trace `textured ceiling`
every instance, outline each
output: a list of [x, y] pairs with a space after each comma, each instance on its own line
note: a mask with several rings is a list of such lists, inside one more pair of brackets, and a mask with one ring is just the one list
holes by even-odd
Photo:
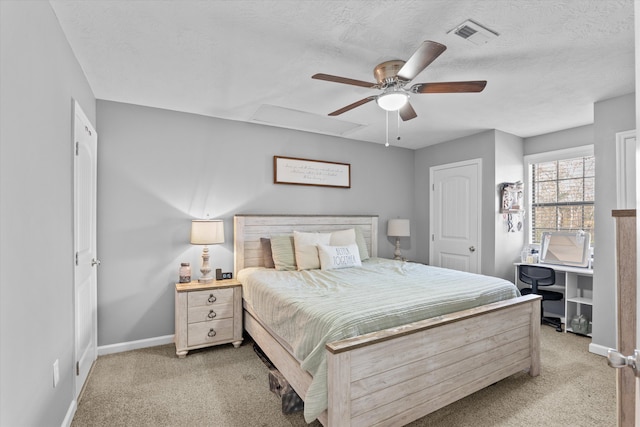
[[[424, 40], [433, 40], [448, 46], [446, 51], [414, 79], [413, 83], [468, 80], [488, 80], [487, 88], [481, 93], [447, 94], [414, 94], [410, 100], [419, 117], [400, 124], [401, 141], [396, 141], [397, 118], [394, 112], [389, 118], [390, 143], [409, 148], [418, 148], [494, 128], [523, 137], [593, 123], [593, 102], [634, 92], [634, 39], [633, 0], [369, 0], [365, 1], [257, 0], [160, 1], [50, 0], [54, 10], [97, 98], [243, 121], [256, 122], [384, 144], [386, 137], [386, 113], [372, 102], [333, 118], [326, 114], [377, 92], [376, 90], [311, 79], [314, 73], [324, 73], [373, 82], [373, 66], [390, 59], [408, 59]], [[448, 32], [469, 18], [499, 33], [499, 37], [480, 47]]]

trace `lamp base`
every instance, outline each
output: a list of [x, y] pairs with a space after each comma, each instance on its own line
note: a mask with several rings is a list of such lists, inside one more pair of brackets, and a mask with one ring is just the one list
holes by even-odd
[[202, 266], [200, 270], [203, 275], [198, 279], [198, 283], [209, 283], [213, 282], [214, 278], [211, 274], [212, 270], [209, 263], [209, 251], [208, 246], [205, 245], [203, 249], [202, 256], [203, 261]]
[[400, 248], [400, 242], [399, 238], [396, 238], [396, 244], [394, 254], [394, 260], [403, 260]]

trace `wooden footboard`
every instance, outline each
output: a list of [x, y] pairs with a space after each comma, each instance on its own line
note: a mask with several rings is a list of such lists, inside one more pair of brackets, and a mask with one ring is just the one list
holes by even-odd
[[[319, 418], [324, 426], [387, 426], [404, 425], [520, 371], [527, 370], [532, 377], [540, 374], [539, 342], [540, 320], [540, 296], [529, 295], [508, 300], [327, 344], [329, 410]], [[298, 362], [249, 314], [245, 311], [245, 328], [303, 399], [312, 377], [300, 368]]]

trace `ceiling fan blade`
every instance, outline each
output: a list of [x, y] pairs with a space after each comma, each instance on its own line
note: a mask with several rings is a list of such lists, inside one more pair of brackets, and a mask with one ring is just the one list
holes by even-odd
[[410, 91], [416, 93], [452, 93], [475, 92], [482, 92], [488, 82], [483, 80], [484, 81], [473, 81], [451, 82], [423, 83], [416, 84], [411, 87]]
[[421, 46], [418, 49], [397, 73], [398, 78], [407, 81], [411, 81], [432, 62], [441, 54], [446, 50], [446, 46], [439, 43], [427, 40], [423, 42]]
[[409, 102], [407, 102], [399, 111], [400, 116], [404, 122], [405, 121], [410, 120], [417, 117], [417, 114]]
[[354, 108], [358, 107], [375, 99], [377, 97], [373, 96], [372, 96], [365, 98], [346, 106], [340, 109], [335, 111], [328, 114], [330, 116], [336, 116], [346, 112]]
[[325, 74], [319, 73], [312, 76], [313, 79], [323, 80], [327, 81], [340, 83], [352, 85], [369, 88], [376, 88], [378, 87], [376, 83], [372, 83], [364, 81], [347, 78]]

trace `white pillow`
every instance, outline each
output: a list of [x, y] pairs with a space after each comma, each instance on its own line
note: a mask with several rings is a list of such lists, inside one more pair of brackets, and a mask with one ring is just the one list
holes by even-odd
[[330, 246], [346, 246], [351, 244], [356, 243], [356, 236], [355, 229], [351, 228], [353, 229], [349, 229], [337, 231], [331, 233], [330, 242]]
[[327, 270], [344, 268], [358, 266], [362, 266], [359, 254], [359, 250], [357, 244], [354, 243], [346, 246], [331, 246], [320, 244], [318, 246], [318, 251], [322, 270]]
[[318, 255], [317, 245], [322, 244], [329, 245], [331, 233], [303, 232], [293, 231], [295, 257], [298, 270], [319, 269], [320, 267], [320, 261]]

